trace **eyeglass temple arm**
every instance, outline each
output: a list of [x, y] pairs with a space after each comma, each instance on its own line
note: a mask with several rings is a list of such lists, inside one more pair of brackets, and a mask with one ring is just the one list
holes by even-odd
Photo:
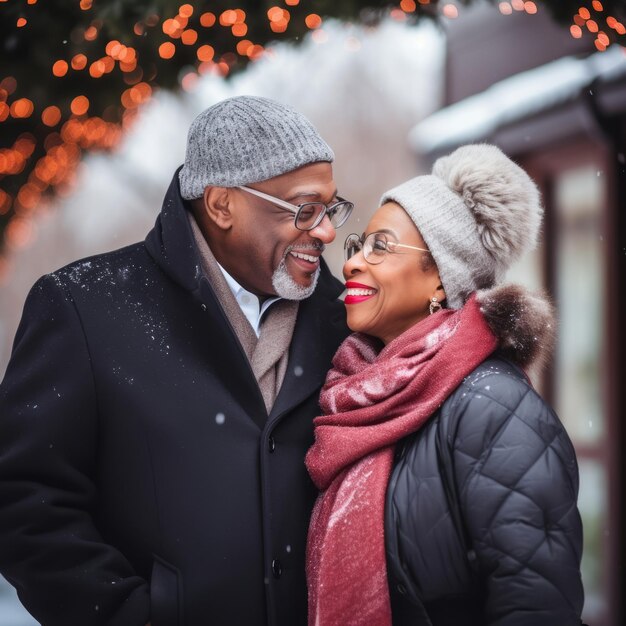
[[238, 188], [254, 195], [255, 195], [291, 212], [294, 214], [298, 214], [298, 207], [280, 199], [264, 193], [255, 189], [244, 186], [238, 186]]
[[387, 242], [387, 245], [391, 245], [393, 247], [401, 247], [430, 253], [430, 250], [410, 245], [393, 242]]

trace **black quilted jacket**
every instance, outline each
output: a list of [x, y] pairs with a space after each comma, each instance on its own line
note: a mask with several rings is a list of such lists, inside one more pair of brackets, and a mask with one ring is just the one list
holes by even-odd
[[578, 475], [574, 449], [560, 421], [529, 384], [521, 371], [504, 359], [492, 357], [479, 366], [446, 401], [424, 428], [397, 445], [396, 460], [387, 492], [385, 529], [388, 567], [394, 626], [567, 626], [580, 624], [583, 596], [579, 567], [582, 547], [582, 527], [577, 507]]

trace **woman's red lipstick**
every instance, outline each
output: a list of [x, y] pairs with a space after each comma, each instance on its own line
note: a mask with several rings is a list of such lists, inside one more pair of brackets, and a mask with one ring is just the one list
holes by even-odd
[[348, 292], [344, 300], [345, 305], [356, 304], [364, 301], [374, 296], [378, 291], [371, 286], [351, 281], [346, 281], [345, 286]]

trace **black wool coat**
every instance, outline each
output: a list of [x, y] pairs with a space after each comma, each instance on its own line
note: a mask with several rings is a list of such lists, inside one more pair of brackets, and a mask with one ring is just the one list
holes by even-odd
[[397, 445], [395, 462], [386, 496], [385, 525], [388, 570], [394, 626], [578, 626], [584, 600], [579, 567], [582, 549], [582, 526], [577, 508], [578, 474], [574, 449], [559, 419], [535, 391], [518, 368], [503, 358], [491, 357], [477, 367], [448, 398], [422, 429]]
[[289, 353], [289, 366], [280, 392], [269, 417], [250, 366], [201, 268], [175, 175], [155, 226], [144, 242], [74, 263], [40, 279], [29, 293], [0, 395], [0, 570], [17, 589], [21, 601], [43, 626], [143, 626], [150, 620], [153, 626], [293, 626], [306, 623], [305, 545], [310, 512], [316, 492], [302, 463], [313, 438], [312, 419], [319, 413], [317, 398], [334, 352], [347, 333], [343, 304], [336, 299], [343, 288], [324, 265], [316, 293], [301, 303]]

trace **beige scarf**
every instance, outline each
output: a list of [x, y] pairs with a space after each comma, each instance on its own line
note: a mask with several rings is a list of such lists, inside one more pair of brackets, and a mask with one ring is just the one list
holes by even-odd
[[203, 270], [208, 279], [227, 318], [248, 359], [264, 400], [268, 415], [273, 406], [283, 381], [287, 369], [289, 349], [298, 312], [298, 301], [280, 300], [271, 305], [264, 315], [260, 325], [260, 333], [259, 338], [241, 309], [221, 270], [192, 214], [188, 213], [189, 219], [200, 255]]

